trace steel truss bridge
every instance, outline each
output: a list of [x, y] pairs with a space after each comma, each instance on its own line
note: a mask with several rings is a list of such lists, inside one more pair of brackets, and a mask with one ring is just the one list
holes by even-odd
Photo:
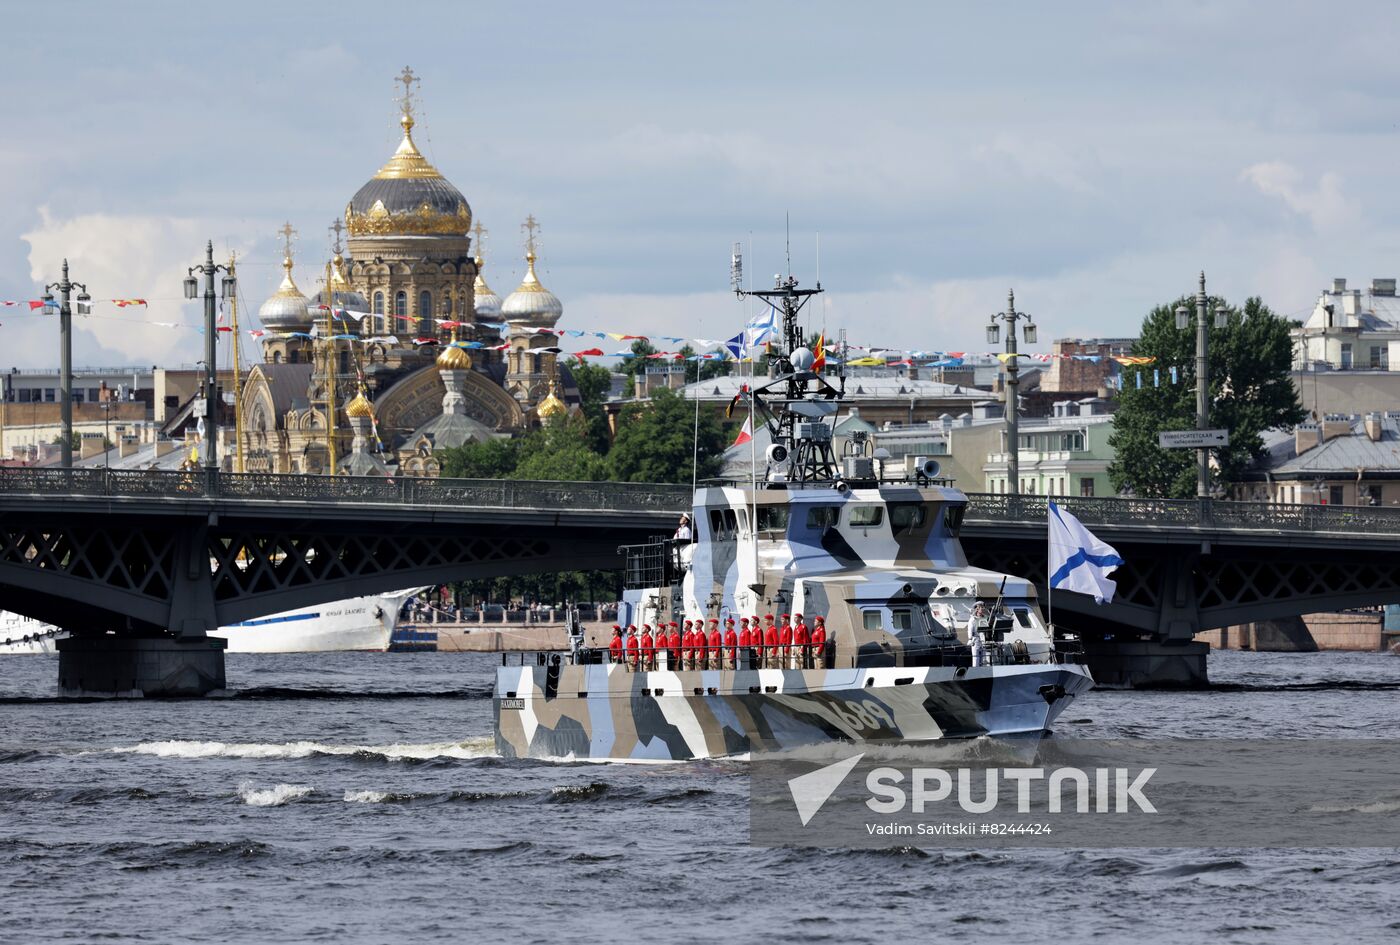
[[[0, 468], [0, 606], [62, 626], [193, 635], [268, 613], [403, 587], [510, 574], [620, 567], [616, 547], [670, 531], [691, 497], [687, 486], [617, 483], [572, 483], [76, 469]], [[1187, 642], [1197, 631], [1249, 621], [1400, 600], [1400, 509], [1283, 505], [1216, 501], [1055, 497], [1055, 501], [1116, 547], [1128, 563], [1116, 573], [1117, 599], [1101, 607], [1079, 594], [1055, 594], [1055, 619], [1087, 634], [1135, 634], [1164, 643]], [[972, 493], [961, 533], [970, 563], [1032, 578], [1045, 589], [1047, 498]]]

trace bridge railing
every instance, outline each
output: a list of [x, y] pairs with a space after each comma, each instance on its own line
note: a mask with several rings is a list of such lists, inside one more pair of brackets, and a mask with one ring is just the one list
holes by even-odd
[[969, 493], [965, 521], [1046, 522], [1050, 500], [1086, 524], [1112, 526], [1135, 525], [1179, 527], [1196, 529], [1251, 530], [1322, 533], [1400, 534], [1400, 508], [1328, 505], [1306, 505], [1190, 499], [1104, 498]]
[[[453, 507], [532, 508], [567, 508], [606, 511], [679, 511], [690, 507], [691, 489], [684, 485], [613, 482], [555, 482], [512, 480], [299, 475], [290, 474], [84, 468], [0, 467], [0, 494], [109, 497], [237, 499], [270, 503], [296, 501]], [[1019, 495], [968, 493], [967, 522], [1045, 522], [1051, 499], [1089, 526], [1147, 525], [1175, 528], [1400, 535], [1400, 507], [1279, 504], [1214, 500]]]
[[83, 468], [73, 469], [0, 467], [0, 494], [108, 497], [244, 499], [274, 502], [299, 501], [457, 507], [566, 508], [626, 511], [677, 510], [689, 508], [691, 491], [687, 485], [613, 482], [573, 482], [395, 477], [324, 476], [260, 473], [225, 473], [212, 471], [122, 470]]

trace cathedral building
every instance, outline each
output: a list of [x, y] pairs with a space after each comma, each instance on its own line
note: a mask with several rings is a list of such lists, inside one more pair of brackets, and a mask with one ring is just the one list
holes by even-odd
[[322, 288], [308, 299], [293, 277], [292, 228], [285, 225], [284, 277], [277, 291], [260, 306], [262, 361], [251, 369], [240, 400], [246, 471], [367, 475], [439, 475], [441, 449], [522, 433], [578, 398], [569, 368], [558, 359], [557, 336], [549, 332], [562, 317], [563, 303], [543, 286], [536, 272], [537, 224], [531, 215], [524, 224], [526, 273], [519, 287], [503, 300], [489, 288], [483, 275], [482, 234], [465, 197], [419, 151], [413, 139], [412, 71], [404, 69], [400, 144], [392, 156], [352, 197], [335, 229], [331, 258], [315, 278]]

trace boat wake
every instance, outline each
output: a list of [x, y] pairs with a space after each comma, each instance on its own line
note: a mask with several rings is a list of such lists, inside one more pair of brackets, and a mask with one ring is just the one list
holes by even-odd
[[441, 759], [465, 760], [492, 757], [496, 755], [493, 738], [481, 737], [457, 742], [445, 742], [418, 744], [394, 744], [383, 746], [337, 745], [311, 741], [299, 741], [283, 743], [231, 743], [215, 741], [171, 740], [149, 742], [109, 749], [111, 753], [144, 755], [165, 758], [207, 759], [302, 759], [314, 757], [350, 757], [360, 760], [386, 762], [425, 761]]

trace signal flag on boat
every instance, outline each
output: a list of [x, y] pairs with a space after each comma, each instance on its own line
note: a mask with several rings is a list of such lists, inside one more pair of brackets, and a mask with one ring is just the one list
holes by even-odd
[[824, 334], [824, 330], [819, 336], [815, 352], [815, 356], [811, 368], [812, 371], [819, 374], [823, 371], [826, 365], [826, 352]]
[[744, 423], [740, 430], [736, 439], [732, 445], [737, 446], [750, 442], [752, 439], [752, 418], [750, 417], [745, 419]]
[[1116, 590], [1116, 583], [1107, 576], [1125, 563], [1114, 548], [1093, 535], [1075, 516], [1050, 501], [1048, 511], [1049, 539], [1048, 572], [1050, 590], [1068, 590], [1092, 595], [1099, 605], [1111, 600]]

